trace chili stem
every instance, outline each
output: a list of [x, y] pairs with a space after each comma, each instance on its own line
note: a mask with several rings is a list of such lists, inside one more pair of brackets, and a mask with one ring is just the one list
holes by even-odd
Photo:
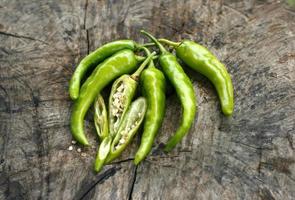
[[143, 30], [140, 31], [140, 32], [150, 38], [158, 47], [161, 53], [161, 54], [168, 53], [168, 51], [164, 48], [162, 44], [159, 43], [161, 42], [158, 42], [156, 38], [149, 33]]
[[182, 43], [178, 42], [174, 42], [163, 38], [161, 38], [157, 40], [161, 43], [163, 43], [169, 45], [175, 48], [176, 48]]
[[147, 57], [138, 56], [140, 55], [135, 55], [137, 61], [140, 62], [144, 61], [146, 58]]
[[155, 43], [151, 42], [149, 43], [145, 43], [140, 46], [144, 47], [150, 47], [155, 46]]
[[153, 57], [155, 54], [156, 56], [156, 52], [152, 52], [154, 53], [150, 54], [140, 66], [131, 76], [133, 79], [137, 80], [137, 79], [141, 73], [142, 71], [150, 61]]
[[[155, 67], [154, 64], [153, 59], [159, 58], [156, 56], [154, 56], [152, 60], [151, 58], [149, 65], [148, 64], [148, 68], [152, 68]], [[148, 48], [145, 47], [145, 46], [141, 46], [143, 47], [140, 47], [140, 49], [143, 49], [147, 55], [148, 56], [152, 55], [151, 54], [151, 53]], [[154, 47], [155, 43], [145, 43], [148, 44], [153, 45]]]

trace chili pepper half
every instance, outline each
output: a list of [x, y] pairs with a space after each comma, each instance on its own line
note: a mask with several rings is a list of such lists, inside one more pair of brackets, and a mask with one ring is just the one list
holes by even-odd
[[231, 78], [226, 68], [207, 48], [192, 41], [186, 40], [179, 42], [174, 42], [164, 39], [159, 39], [160, 42], [173, 46], [176, 50], [176, 54], [178, 58], [179, 58], [192, 69], [202, 74], [208, 78], [213, 84], [218, 94], [221, 104], [222, 111], [226, 115], [232, 115], [234, 107], [234, 102], [233, 87]]
[[98, 95], [94, 103], [94, 122], [97, 133], [100, 139], [101, 140], [102, 140], [109, 135], [108, 130], [108, 119], [107, 112], [104, 100], [100, 93]]
[[114, 54], [112, 57], [108, 58], [103, 62], [93, 71], [91, 75], [82, 86], [79, 97], [74, 103], [71, 118], [71, 129], [73, 137], [80, 143], [84, 145], [89, 145], [84, 133], [84, 118], [86, 113], [96, 97], [100, 92], [103, 88], [116, 78], [121, 75], [134, 71], [137, 67], [137, 65], [140, 61], [136, 56], [133, 51], [126, 49], [127, 50], [122, 50]]
[[[136, 165], [140, 163], [150, 152], [155, 138], [161, 126], [165, 113], [165, 104], [166, 96], [165, 98], [166, 81], [163, 73], [154, 66], [153, 60], [151, 60], [149, 64], [148, 68], [143, 71], [140, 77], [141, 89], [143, 95], [147, 100], [147, 109], [146, 114], [144, 119], [143, 132], [141, 139], [141, 143], [136, 153], [134, 161]], [[146, 50], [148, 55], [150, 54], [149, 50]]]
[[177, 62], [177, 58], [172, 54], [165, 49], [152, 35], [142, 30], [141, 32], [152, 40], [159, 48], [161, 53], [159, 57], [159, 61], [163, 71], [170, 81], [175, 88], [177, 94], [182, 106], [182, 117], [180, 125], [176, 132], [169, 140], [165, 146], [164, 150], [167, 152], [173, 149], [181, 140], [188, 132], [194, 120], [195, 115], [196, 111], [196, 98], [193, 86], [190, 80], [183, 70], [179, 63]]
[[77, 67], [70, 81], [69, 85], [69, 89], [70, 97], [74, 100], [78, 98], [79, 94], [80, 87], [81, 81], [85, 75], [87, 71], [92, 69], [98, 65], [101, 62], [108, 57], [121, 50], [126, 49], [135, 50], [137, 46], [136, 42], [132, 40], [120, 40], [112, 42], [111, 42], [104, 45], [97, 49], [81, 60], [81, 61]]
[[111, 150], [108, 156], [107, 155], [106, 163], [108, 163], [120, 156], [123, 151], [131, 141], [134, 136], [137, 132], [144, 118], [147, 106], [146, 99], [143, 97], [139, 97], [139, 98], [132, 102], [128, 110], [121, 123], [117, 133], [111, 145]]
[[120, 77], [113, 83], [111, 91], [109, 98], [109, 125], [110, 135], [114, 137], [114, 136], [117, 132], [120, 125], [121, 121], [125, 114], [135, 94], [138, 84], [139, 75], [140, 75], [142, 71], [150, 61], [152, 58], [156, 53], [154, 51], [152, 54], [147, 57], [147, 58], [140, 66], [132, 75], [127, 75], [125, 74]]
[[94, 168], [96, 172], [100, 171], [102, 168], [105, 160], [108, 154], [112, 140], [112, 137], [109, 136], [108, 127], [108, 122], [106, 106], [105, 105], [104, 100], [101, 94], [98, 94], [98, 95], [94, 103], [94, 121], [97, 132], [99, 137], [101, 141], [101, 143], [98, 149], [98, 152], [96, 157], [95, 164]]

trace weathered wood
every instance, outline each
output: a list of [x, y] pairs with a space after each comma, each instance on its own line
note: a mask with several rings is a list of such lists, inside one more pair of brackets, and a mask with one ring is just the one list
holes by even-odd
[[[144, 1], [140, 0], [108, 1], [103, 0], [65, 1], [1, 0], [0, 6], [0, 199], [295, 199], [295, 158], [294, 154], [295, 126], [295, 20], [295, 13], [285, 2], [271, 1], [210, 1], [192, 0]], [[143, 27], [158, 37], [165, 37], [174, 40], [191, 39], [205, 45], [211, 50], [226, 64], [233, 79], [235, 94], [235, 111], [233, 117], [227, 118], [221, 114], [217, 97], [214, 89], [207, 79], [188, 69], [186, 70], [193, 82], [198, 100], [198, 112], [194, 125], [189, 133], [173, 152], [165, 154], [161, 151], [161, 147], [176, 128], [180, 113], [180, 106], [175, 94], [168, 95], [166, 118], [152, 153], [138, 168], [131, 163], [137, 145], [136, 140], [118, 161], [105, 167], [101, 173], [95, 175], [92, 170], [97, 143], [91, 114], [86, 118], [87, 132], [93, 148], [82, 148], [82, 153], [77, 152], [78, 145], [74, 145], [74, 151], [67, 150], [72, 140], [69, 127], [70, 108], [72, 104], [68, 95], [68, 82], [77, 64], [88, 52], [109, 41], [121, 38], [132, 38], [142, 43], [145, 38], [138, 33]]]

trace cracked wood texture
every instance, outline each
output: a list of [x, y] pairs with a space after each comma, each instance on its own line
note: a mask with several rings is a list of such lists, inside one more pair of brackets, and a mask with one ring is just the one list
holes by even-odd
[[[124, 0], [120, 1], [104, 0], [85, 0], [81, 1], [57, 0], [42, 1], [36, 0], [1, 0], [0, 5], [0, 199], [112, 199], [153, 199], [295, 199], [295, 132], [295, 11], [285, 2], [274, 1], [212, 0]], [[164, 154], [160, 148], [177, 127], [182, 110], [174, 92], [168, 95], [166, 117], [151, 154], [143, 163], [136, 167], [131, 162], [139, 142], [139, 136], [119, 159], [105, 167], [101, 173], [95, 174], [92, 169], [98, 141], [95, 136], [92, 115], [86, 117], [86, 131], [93, 148], [84, 149], [75, 144], [72, 151], [68, 150], [72, 140], [69, 125], [69, 119], [72, 105], [68, 93], [68, 83], [75, 67], [84, 56], [106, 42], [122, 38], [132, 38], [140, 42], [147, 41], [138, 33], [142, 27], [158, 37], [163, 37], [178, 41], [184, 38], [194, 40], [208, 47], [227, 67], [232, 76], [235, 94], [235, 110], [232, 117], [227, 118], [221, 114], [219, 102], [213, 87], [208, 80], [199, 74], [188, 69], [186, 70], [194, 85], [198, 101], [198, 112], [194, 124], [189, 133], [177, 147], [169, 154]]]

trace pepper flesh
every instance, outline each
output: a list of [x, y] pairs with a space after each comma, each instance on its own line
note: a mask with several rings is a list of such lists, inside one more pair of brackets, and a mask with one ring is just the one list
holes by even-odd
[[202, 74], [208, 78], [213, 84], [218, 94], [221, 104], [222, 112], [226, 115], [232, 115], [234, 107], [234, 102], [233, 87], [231, 78], [225, 66], [206, 48], [192, 41], [185, 40], [180, 43], [173, 42], [165, 39], [159, 39], [160, 42], [168, 44], [175, 48], [177, 57], [181, 59], [184, 63], [194, 70]]
[[101, 94], [98, 94], [98, 95], [94, 103], [94, 122], [97, 133], [101, 141], [102, 140], [108, 136], [109, 132], [108, 131], [108, 123], [107, 112], [104, 100]]
[[127, 112], [122, 121], [115, 138], [114, 139], [111, 146], [111, 150], [105, 161], [107, 163], [111, 162], [111, 161], [120, 156], [123, 151], [131, 141], [138, 130], [142, 122], [146, 112], [147, 104], [146, 99], [143, 97], [139, 97], [139, 98], [132, 102]]
[[81, 81], [87, 72], [95, 67], [101, 62], [108, 57], [112, 56], [115, 53], [121, 50], [126, 49], [135, 50], [137, 46], [136, 42], [135, 42], [131, 40], [120, 40], [112, 42], [111, 42], [104, 45], [97, 49], [81, 60], [74, 73], [70, 81], [69, 86], [69, 91], [71, 99], [74, 100], [78, 98], [79, 94], [80, 87]]
[[140, 32], [144, 34], [150, 38], [159, 48], [161, 53], [159, 57], [160, 66], [161, 66], [164, 73], [168, 78], [175, 89], [178, 97], [180, 100], [182, 108], [182, 116], [180, 124], [174, 135], [169, 139], [165, 146], [164, 151], [168, 152], [172, 150], [181, 140], [188, 132], [191, 126], [194, 121], [195, 114], [197, 109], [196, 108], [196, 98], [193, 86], [190, 80], [183, 70], [178, 62], [176, 57], [165, 49], [152, 35], [144, 31]]
[[80, 143], [84, 145], [89, 145], [86, 137], [84, 133], [84, 121], [85, 115], [95, 98], [100, 92], [103, 88], [116, 78], [124, 74], [129, 73], [133, 71], [137, 68], [138, 61], [133, 51], [129, 50], [121, 50], [115, 54], [111, 57], [107, 59], [98, 67], [93, 71], [91, 75], [81, 87], [81, 91], [79, 97], [75, 102], [73, 106], [71, 118], [71, 129], [73, 137]]
[[165, 113], [165, 103], [166, 99], [165, 95], [166, 81], [164, 76], [162, 72], [155, 67], [153, 61], [151, 60], [148, 68], [143, 71], [140, 77], [140, 81], [143, 95], [147, 100], [147, 109], [146, 114], [144, 120], [143, 131], [141, 139], [141, 143], [136, 153], [134, 161], [136, 165], [140, 163], [150, 152], [155, 138], [161, 126]]
[[134, 97], [137, 86], [137, 81], [133, 80], [130, 76], [131, 75], [123, 75], [117, 79], [112, 86], [111, 93], [109, 97], [109, 126], [110, 134], [113, 138], [117, 131], [121, 121], [125, 114], [131, 102], [133, 97]]

